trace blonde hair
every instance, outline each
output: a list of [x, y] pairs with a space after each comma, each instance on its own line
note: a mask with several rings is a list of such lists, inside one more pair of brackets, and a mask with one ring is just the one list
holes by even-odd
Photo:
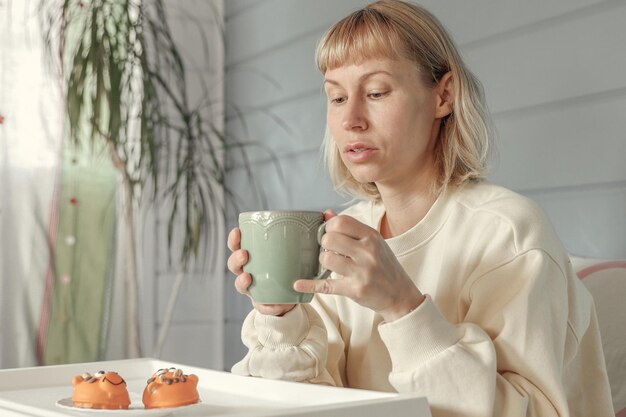
[[[453, 41], [437, 18], [420, 6], [397, 0], [380, 0], [352, 13], [335, 24], [321, 39], [316, 52], [316, 64], [323, 75], [327, 70], [373, 58], [408, 59], [415, 62], [426, 84], [434, 88], [446, 73], [452, 72], [453, 112], [442, 119], [440, 131], [435, 150], [435, 159], [438, 171], [438, 178], [433, 191], [438, 192], [449, 186], [456, 186], [468, 181], [481, 178], [485, 175], [489, 148], [490, 126], [482, 85], [464, 64]], [[323, 153], [335, 190], [357, 197], [381, 198], [374, 183], [360, 183], [354, 179], [341, 159], [334, 139], [327, 128], [323, 146]]]

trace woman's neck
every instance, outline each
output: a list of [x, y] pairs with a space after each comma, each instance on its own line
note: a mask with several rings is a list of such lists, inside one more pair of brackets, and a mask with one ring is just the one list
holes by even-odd
[[431, 181], [420, 181], [420, 184], [413, 184], [409, 187], [401, 187], [403, 188], [378, 186], [382, 202], [385, 208], [385, 213], [381, 221], [380, 230], [381, 235], [387, 239], [401, 234], [409, 230], [424, 218], [436, 200], [438, 195], [433, 189]]
[[391, 202], [383, 199], [383, 203], [385, 208], [385, 213], [381, 221], [380, 230], [381, 235], [386, 239], [397, 236], [409, 230], [424, 218], [438, 197], [433, 192], [425, 195], [415, 196], [411, 200], [405, 199], [401, 201], [395, 201]]

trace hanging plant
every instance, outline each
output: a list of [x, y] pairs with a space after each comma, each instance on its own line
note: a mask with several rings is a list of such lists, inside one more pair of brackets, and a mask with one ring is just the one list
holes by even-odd
[[[106, 148], [115, 167], [121, 175], [124, 192], [124, 216], [127, 227], [127, 318], [133, 323], [129, 337], [131, 356], [140, 355], [137, 304], [137, 270], [135, 212], [139, 201], [146, 197], [168, 203], [167, 241], [170, 255], [175, 255], [181, 267], [175, 286], [176, 292], [191, 260], [195, 258], [203, 244], [215, 240], [219, 231], [217, 224], [224, 224], [225, 198], [233, 194], [225, 186], [224, 153], [229, 146], [244, 152], [245, 144], [227, 140], [212, 114], [210, 95], [195, 106], [191, 105], [184, 61], [171, 33], [162, 0], [141, 1], [137, 0], [62, 0], [52, 4], [42, 0], [41, 9], [44, 22], [45, 43], [50, 57], [56, 57], [56, 63], [65, 81], [65, 99], [69, 136], [75, 146], [89, 146], [95, 150]], [[208, 266], [215, 262], [214, 251], [209, 251]], [[174, 246], [174, 236], [181, 241]]]

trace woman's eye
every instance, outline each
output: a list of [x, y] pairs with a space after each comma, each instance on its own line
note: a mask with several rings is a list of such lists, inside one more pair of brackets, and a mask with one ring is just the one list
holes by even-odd
[[346, 100], [346, 98], [344, 97], [335, 97], [337, 98], [332, 98], [330, 99], [331, 103], [336, 104], [341, 104], [345, 102]]
[[385, 92], [372, 92], [368, 94], [368, 97], [375, 99], [383, 98], [387, 93]]

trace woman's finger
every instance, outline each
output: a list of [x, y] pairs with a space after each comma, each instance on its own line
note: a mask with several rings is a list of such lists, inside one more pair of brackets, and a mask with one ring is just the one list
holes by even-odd
[[249, 295], [249, 293], [248, 289], [252, 282], [252, 278], [250, 274], [248, 273], [241, 273], [243, 274], [239, 274], [235, 280], [235, 287], [238, 292], [244, 295]]
[[293, 286], [295, 291], [303, 293], [313, 293], [330, 294], [348, 296], [352, 295], [352, 289], [349, 281], [344, 278], [338, 278], [334, 279], [320, 279], [316, 280], [308, 279], [301, 279], [296, 281]]
[[358, 242], [357, 240], [342, 233], [334, 232], [327, 232], [322, 237], [320, 244], [323, 249], [322, 253], [331, 252], [347, 257], [354, 258], [356, 253], [359, 249]]
[[[360, 265], [371, 260], [373, 252], [383, 240], [379, 233], [374, 229], [361, 223], [357, 220], [347, 216], [338, 216], [328, 221], [325, 233], [321, 240], [321, 246], [325, 251], [329, 251], [352, 259], [356, 264]], [[347, 271], [343, 272], [338, 271], [332, 270], [346, 276]], [[328, 268], [330, 265], [323, 265]]]
[[349, 216], [345, 215], [338, 215], [327, 220], [326, 228], [326, 232], [335, 232], [343, 234], [354, 239], [360, 240], [371, 235], [376, 231], [372, 228]]
[[244, 250], [235, 250], [229, 257], [227, 261], [227, 266], [229, 270], [235, 275], [239, 275], [243, 273], [243, 266], [247, 263], [248, 259], [248, 252]]
[[319, 257], [320, 263], [324, 269], [332, 271], [341, 276], [352, 276], [356, 274], [355, 268], [355, 264], [353, 260], [349, 257], [334, 251], [322, 251]]
[[240, 229], [238, 227], [234, 227], [229, 233], [227, 240], [227, 247], [233, 252], [240, 249], [240, 245], [241, 237]]
[[323, 214], [324, 218], [324, 221], [328, 221], [329, 219], [337, 216], [337, 214], [334, 210], [330, 209], [326, 209]]

